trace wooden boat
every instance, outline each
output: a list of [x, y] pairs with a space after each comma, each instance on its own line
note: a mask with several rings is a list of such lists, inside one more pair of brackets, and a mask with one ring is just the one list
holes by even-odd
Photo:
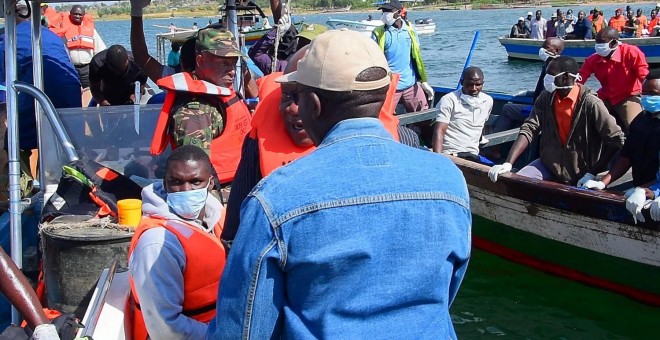
[[[538, 55], [538, 51], [542, 44], [542, 40], [511, 38], [507, 36], [498, 39], [499, 41], [506, 50], [509, 58], [540, 61]], [[660, 37], [647, 37], [643, 38], [625, 38], [620, 40], [625, 43], [637, 46], [644, 53], [649, 64], [656, 64], [660, 63]], [[564, 40], [565, 47], [562, 55], [574, 57], [579, 62], [584, 62], [585, 58], [595, 53], [594, 46], [596, 40]]]
[[[371, 37], [371, 33], [375, 28], [383, 25], [382, 20], [366, 20], [358, 21], [338, 19], [329, 18], [326, 22], [327, 25], [333, 29], [340, 29], [345, 28], [357, 31]], [[412, 23], [418, 35], [429, 34], [435, 33], [436, 25], [432, 18], [426, 18], [424, 19], [417, 19]]]
[[[635, 224], [630, 213], [625, 209], [625, 201], [621, 192], [593, 191], [546, 181], [533, 180], [513, 173], [501, 175], [495, 183], [488, 178], [489, 166], [449, 156], [464, 174], [470, 195], [473, 218], [473, 246], [522, 264], [572, 280], [618, 293], [654, 306], [660, 306], [660, 287], [657, 283], [660, 278], [660, 222], [654, 222], [647, 213], [646, 222]], [[531, 98], [491, 93], [495, 103], [493, 112], [497, 113], [506, 102], [531, 104]], [[484, 136], [489, 140], [484, 149], [498, 144], [511, 143], [517, 136], [517, 129]], [[401, 124], [428, 120], [435, 117], [433, 112], [400, 115]], [[438, 98], [454, 89], [436, 88]]]

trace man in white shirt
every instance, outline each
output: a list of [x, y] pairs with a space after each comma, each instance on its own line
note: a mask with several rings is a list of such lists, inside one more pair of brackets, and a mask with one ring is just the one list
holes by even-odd
[[493, 99], [482, 91], [484, 80], [483, 72], [477, 67], [470, 67], [464, 70], [462, 78], [462, 88], [452, 92], [442, 97], [438, 105], [440, 110], [436, 119], [436, 125], [433, 140], [433, 152], [449, 154], [475, 161], [479, 161], [479, 142], [485, 124], [493, 107]]
[[537, 40], [545, 40], [546, 36], [547, 26], [547, 19], [542, 18], [542, 14], [541, 10], [537, 10], [534, 18], [531, 22], [531, 38]]
[[65, 42], [69, 52], [70, 59], [78, 71], [83, 89], [90, 86], [89, 80], [89, 65], [93, 56], [97, 53], [106, 49], [106, 46], [94, 26], [93, 20], [90, 15], [86, 15], [84, 8], [80, 5], [73, 5], [71, 9], [68, 17], [63, 18], [63, 25]]

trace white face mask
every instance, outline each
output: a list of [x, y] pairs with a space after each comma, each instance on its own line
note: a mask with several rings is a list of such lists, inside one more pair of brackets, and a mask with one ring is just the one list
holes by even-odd
[[598, 55], [603, 57], [607, 57], [610, 53], [618, 48], [618, 43], [617, 41], [615, 47], [612, 48], [609, 46], [611, 42], [607, 42], [609, 43], [596, 43], [595, 46], [595, 50]]
[[540, 59], [545, 62], [549, 58], [555, 58], [558, 56], [549, 52], [544, 48], [540, 48], [538, 54]]
[[470, 94], [461, 93], [460, 99], [466, 104], [471, 107], [478, 107], [481, 103], [482, 102], [478, 96], [479, 95], [475, 96], [469, 95]]
[[[567, 72], [562, 72], [554, 76], [549, 74], [546, 74], [543, 81], [544, 81], [544, 86], [545, 90], [551, 93], [558, 89], [570, 89], [574, 87], [574, 85], [568, 86], [556, 86], [555, 83], [555, 79], [560, 76]], [[581, 80], [581, 78], [579, 74], [574, 74], [568, 73], [570, 77], [571, 76], [574, 77], [577, 81]]]
[[394, 14], [396, 13], [390, 12], [383, 12], [381, 17], [381, 21], [386, 25], [392, 26], [396, 21], [395, 17], [394, 19]]

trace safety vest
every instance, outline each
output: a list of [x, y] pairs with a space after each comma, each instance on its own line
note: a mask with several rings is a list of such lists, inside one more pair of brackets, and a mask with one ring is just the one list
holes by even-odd
[[[416, 68], [416, 73], [417, 77], [420, 82], [427, 82], [427, 77], [423, 61], [421, 55], [420, 47], [419, 42], [412, 26], [413, 25], [406, 24], [405, 27], [411, 39], [412, 45], [411, 52], [411, 56], [415, 64]], [[386, 25], [381, 26], [377, 27], [373, 30], [373, 33], [376, 37], [381, 50], [385, 51], [385, 45]]]
[[64, 36], [66, 39], [68, 49], [94, 49], [94, 23], [91, 15], [85, 13], [81, 24], [77, 25], [72, 22], [69, 14], [66, 14], [66, 18], [63, 18], [62, 23], [62, 28], [64, 32]]
[[601, 31], [603, 29], [604, 25], [604, 20], [603, 16], [599, 16], [594, 22], [592, 19], [592, 32], [594, 35]]
[[[184, 286], [184, 297], [182, 314], [195, 320], [206, 323], [210, 322], [216, 315], [216, 303], [221, 275], [224, 268], [226, 255], [224, 247], [220, 241], [221, 229], [219, 223], [214, 226], [214, 236], [196, 227], [189, 225], [182, 221], [143, 217], [139, 226], [135, 231], [130, 244], [128, 254], [129, 259], [136, 246], [141, 235], [148, 230], [157, 227], [162, 227], [173, 233], [182, 245], [187, 261], [183, 272]], [[147, 340], [148, 334], [132, 277], [129, 277], [131, 292], [131, 310], [133, 314], [133, 340]]]
[[[275, 81], [283, 73], [277, 72], [261, 78], [259, 86], [261, 99], [256, 109], [252, 122], [252, 129], [249, 137], [258, 141], [260, 169], [263, 178], [276, 169], [310, 153], [315, 150], [315, 146], [300, 146], [294, 143], [287, 131], [283, 120], [280, 116], [279, 109], [282, 94], [281, 89]], [[394, 74], [389, 88], [385, 102], [379, 114], [379, 118], [387, 130], [391, 133], [395, 140], [399, 141], [398, 130], [399, 119], [393, 114], [396, 106], [393, 102], [394, 96], [399, 78], [399, 74]], [[262, 88], [264, 91], [262, 97]]]
[[53, 30], [56, 29], [62, 28], [61, 27], [63, 19], [62, 17], [62, 13], [57, 12], [54, 8], [53, 8], [49, 6], [45, 9], [44, 14], [43, 14], [47, 21], [48, 28], [52, 30], [56, 33], [59, 33], [59, 30]]
[[174, 150], [177, 146], [168, 131], [169, 124], [171, 117], [171, 111], [175, 102], [176, 92], [186, 92], [194, 94], [202, 94], [218, 96], [225, 108], [226, 120], [222, 134], [218, 137], [212, 140], [210, 150], [210, 159], [221, 183], [227, 183], [233, 180], [241, 155], [242, 144], [251, 127], [250, 125], [251, 115], [243, 102], [232, 89], [218, 86], [205, 81], [195, 79], [188, 73], [182, 72], [158, 80], [157, 85], [166, 90], [165, 100], [159, 116], [150, 149], [153, 155], [160, 155], [165, 149], [169, 141]]

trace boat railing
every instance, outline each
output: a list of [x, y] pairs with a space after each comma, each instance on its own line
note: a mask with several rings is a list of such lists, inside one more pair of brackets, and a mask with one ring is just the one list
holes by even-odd
[[80, 337], [92, 336], [100, 317], [101, 311], [104, 305], [115, 274], [119, 266], [118, 260], [114, 259], [108, 269], [103, 271], [91, 300], [91, 307], [85, 315], [82, 322], [86, 326], [81, 331], [82, 333]]

